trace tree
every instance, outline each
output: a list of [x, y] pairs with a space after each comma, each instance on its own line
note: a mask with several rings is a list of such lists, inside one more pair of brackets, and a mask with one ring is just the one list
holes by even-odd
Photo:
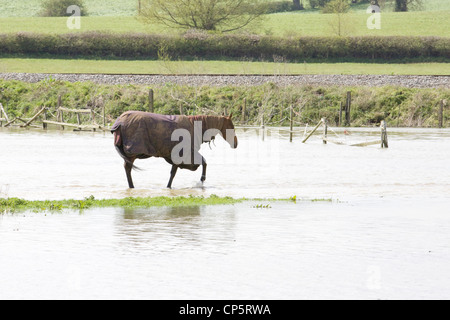
[[195, 28], [193, 29], [212, 30], [226, 32], [236, 30], [245, 27], [262, 16], [266, 11], [266, 1], [262, 0], [164, 0], [148, 0], [141, 12], [141, 17], [149, 22], [157, 22], [162, 23], [170, 27], [175, 27], [188, 29]]
[[309, 0], [309, 1], [311, 8], [324, 7], [327, 3], [331, 1], [332, 0]]
[[407, 4], [408, 1], [406, 0], [395, 0], [395, 11], [399, 12], [408, 11]]
[[412, 6], [420, 7], [422, 4], [422, 0], [395, 0], [395, 11], [398, 12], [405, 12], [409, 10]]
[[83, 0], [43, 0], [41, 4], [41, 11], [39, 15], [49, 17], [62, 17], [67, 16], [72, 14], [68, 13], [67, 10], [69, 6], [74, 5], [78, 6], [80, 9], [80, 15], [86, 15], [87, 11]]
[[335, 20], [333, 24], [332, 22], [332, 26], [334, 30], [338, 36], [341, 36], [343, 32], [344, 16], [344, 14], [348, 12], [350, 8], [350, 6], [348, 0], [333, 0], [331, 1], [325, 5], [322, 11], [324, 13], [331, 13], [335, 14]]
[[304, 9], [303, 2], [302, 0], [293, 0], [293, 9], [296, 10], [302, 10]]

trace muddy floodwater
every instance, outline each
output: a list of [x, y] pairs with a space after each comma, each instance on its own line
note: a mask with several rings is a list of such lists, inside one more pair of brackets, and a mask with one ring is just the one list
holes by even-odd
[[[143, 170], [133, 174], [136, 189], [128, 190], [122, 160], [113, 148], [112, 134], [48, 130], [17, 130], [0, 128], [0, 198], [13, 197], [29, 199], [81, 199], [93, 195], [96, 199], [166, 195], [223, 196], [258, 198], [233, 205], [204, 206], [193, 208], [152, 208], [148, 209], [96, 208], [81, 211], [0, 213], [0, 299], [54, 298], [71, 299], [311, 299], [315, 298], [374, 299], [450, 299], [450, 129], [388, 129], [389, 149], [381, 149], [378, 145], [354, 148], [348, 144], [377, 140], [380, 136], [378, 128], [363, 129], [351, 128], [329, 130], [329, 139], [346, 144], [322, 143], [321, 135], [314, 135], [306, 144], [301, 143], [303, 128], [298, 130], [290, 144], [287, 131], [272, 129], [264, 132], [254, 129], [238, 129], [239, 147], [233, 151], [220, 137], [212, 147], [203, 144], [201, 152], [209, 164], [205, 185], [199, 183], [201, 172], [178, 171], [171, 190], [165, 189], [171, 168], [163, 159], [138, 160], [135, 164]], [[295, 195], [297, 202], [264, 199], [287, 199]]]

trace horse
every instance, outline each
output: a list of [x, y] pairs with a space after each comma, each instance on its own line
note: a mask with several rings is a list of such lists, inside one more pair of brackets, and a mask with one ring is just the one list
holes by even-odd
[[178, 168], [196, 171], [202, 164], [202, 174], [200, 179], [203, 184], [206, 179], [207, 162], [199, 152], [202, 143], [214, 141], [216, 135], [220, 134], [229, 143], [232, 148], [237, 148], [238, 141], [236, 137], [232, 120], [232, 113], [228, 116], [217, 116], [199, 115], [195, 116], [173, 115], [166, 115], [137, 111], [127, 111], [117, 118], [111, 130], [114, 135], [114, 145], [118, 153], [124, 160], [124, 166], [129, 188], [134, 188], [131, 173], [132, 169], [139, 170], [134, 164], [135, 159], [146, 159], [152, 157], [162, 157], [171, 165], [170, 178], [166, 188], [171, 188]]

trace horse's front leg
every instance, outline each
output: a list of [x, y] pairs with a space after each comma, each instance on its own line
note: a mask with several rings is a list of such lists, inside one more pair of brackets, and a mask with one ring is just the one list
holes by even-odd
[[207, 164], [203, 156], [202, 157], [202, 172], [201, 181], [203, 184], [206, 178], [206, 172]]
[[167, 187], [168, 188], [170, 189], [174, 178], [177, 171], [178, 167], [177, 165], [172, 165], [171, 173], [169, 181]]

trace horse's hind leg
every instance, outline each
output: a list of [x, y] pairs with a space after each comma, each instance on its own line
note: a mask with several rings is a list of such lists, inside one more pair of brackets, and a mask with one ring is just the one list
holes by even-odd
[[172, 183], [178, 168], [178, 166], [176, 165], [172, 165], [171, 173], [170, 178], [168, 183], [167, 188], [171, 188]]
[[203, 156], [202, 159], [202, 172], [201, 181], [203, 184], [206, 179], [206, 172], [207, 164]]
[[132, 160], [125, 160], [124, 166], [126, 174], [129, 187], [130, 188], [134, 188], [134, 185], [132, 180], [131, 173], [133, 167], [133, 163], [135, 159], [130, 159]]

